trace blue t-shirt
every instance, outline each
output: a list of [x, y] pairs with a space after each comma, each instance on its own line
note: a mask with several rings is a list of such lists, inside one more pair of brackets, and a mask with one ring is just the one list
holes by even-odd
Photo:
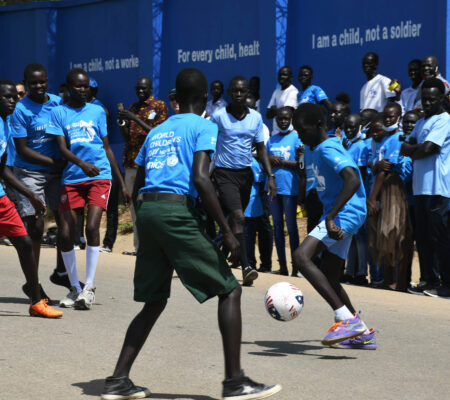
[[[0, 116], [0, 159], [2, 158], [5, 153], [7, 149], [8, 138], [9, 136], [7, 123]], [[2, 184], [0, 182], [0, 197], [1, 197], [5, 196], [5, 192]]]
[[100, 170], [99, 175], [92, 177], [88, 177], [79, 166], [69, 162], [63, 171], [62, 180], [63, 184], [72, 184], [85, 181], [105, 179], [112, 179], [110, 164], [103, 146], [103, 138], [107, 136], [106, 114], [102, 107], [93, 104], [87, 103], [82, 107], [76, 109], [64, 104], [53, 109], [50, 118], [50, 123], [47, 129], [47, 133], [53, 135], [65, 136], [69, 149], [75, 156], [84, 161], [97, 166]]
[[353, 143], [352, 142], [347, 150], [358, 167], [367, 167], [368, 163], [368, 149], [366, 143], [362, 140], [358, 140], [357, 142]]
[[411, 158], [400, 155], [400, 151], [402, 143], [399, 138], [404, 132], [396, 132], [394, 135], [388, 136], [383, 146], [384, 148], [384, 158], [388, 159], [393, 164], [392, 168], [392, 172], [396, 172], [405, 183], [410, 182], [412, 178], [412, 170], [413, 170]]
[[[295, 161], [296, 151], [302, 143], [298, 136], [297, 132], [294, 131], [286, 135], [277, 134], [271, 137], [266, 144], [268, 155], [273, 156], [282, 157], [284, 160]], [[275, 176], [275, 181], [277, 188], [277, 194], [284, 195], [298, 195], [299, 191], [300, 177], [296, 169], [280, 167], [273, 167], [272, 170]]]
[[264, 211], [262, 201], [260, 194], [261, 185], [265, 180], [264, 174], [260, 165], [253, 157], [251, 168], [254, 176], [254, 180], [252, 185], [249, 202], [246, 208], [244, 213], [245, 217], [259, 217], [263, 215]]
[[16, 154], [16, 150], [14, 140], [11, 134], [10, 117], [12, 116], [8, 114], [6, 122], [8, 131], [7, 140], [7, 150], [6, 148], [7, 155], [6, 166], [13, 167], [15, 162]]
[[310, 85], [305, 91], [299, 90], [298, 95], [297, 93], [298, 104], [309, 103], [318, 104], [322, 101], [328, 98], [325, 92], [319, 87], [314, 85]]
[[[11, 126], [11, 135], [15, 138], [27, 138], [27, 146], [37, 152], [53, 159], [57, 159], [61, 158], [56, 142], [55, 138], [47, 133], [51, 111], [62, 103], [62, 99], [58, 96], [47, 93], [49, 100], [45, 104], [36, 103], [27, 96], [22, 99], [16, 106], [14, 113], [12, 114], [10, 122]], [[34, 171], [40, 171], [51, 170], [52, 167], [34, 163], [29, 161], [17, 154], [15, 160], [15, 166]]]
[[[312, 153], [313, 155], [313, 170], [315, 175], [316, 189], [319, 197], [323, 205], [323, 211], [322, 221], [326, 216], [330, 212], [340, 193], [343, 186], [343, 181], [339, 174], [344, 168], [349, 167], [353, 168], [362, 182], [361, 176], [358, 168], [347, 151], [343, 147], [338, 138], [328, 138], [317, 146]], [[361, 184], [355, 193], [340, 210], [334, 219], [336, 225], [340, 227], [346, 232], [352, 234], [356, 233], [364, 222], [366, 215], [366, 198], [363, 185]]]
[[253, 143], [264, 142], [263, 124], [261, 115], [253, 109], [249, 109], [249, 114], [246, 115], [244, 119], [239, 121], [227, 112], [226, 108], [221, 108], [214, 113], [211, 117], [211, 121], [217, 124], [218, 130], [217, 145], [215, 163], [216, 167], [220, 167], [234, 169], [240, 169], [252, 166], [252, 147]]
[[431, 142], [440, 147], [440, 152], [418, 160], [414, 160], [413, 187], [413, 195], [437, 195], [450, 198], [450, 115], [445, 112], [441, 114], [432, 116], [426, 119], [422, 118], [416, 124], [409, 137], [416, 138], [418, 145], [427, 141]]
[[193, 200], [198, 196], [193, 181], [194, 177], [193, 172], [194, 154], [199, 151], [215, 152], [217, 137], [217, 125], [195, 114], [184, 113], [172, 116], [149, 132], [139, 153], [135, 160], [136, 164], [145, 168], [145, 185], [140, 189], [140, 193], [154, 192], [165, 193], [173, 193], [190, 196]]
[[306, 193], [305, 195], [307, 196], [309, 192], [313, 189], [315, 189], [315, 177], [313, 167], [313, 152], [310, 148], [309, 146], [305, 145], [304, 148], [304, 163], [305, 167], [306, 183]]
[[97, 105], [103, 108], [104, 109], [105, 107], [101, 101], [98, 99], [96, 98], [89, 103], [96, 105]]

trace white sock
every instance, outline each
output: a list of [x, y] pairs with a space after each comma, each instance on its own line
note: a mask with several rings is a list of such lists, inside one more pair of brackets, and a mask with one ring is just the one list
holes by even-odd
[[353, 318], [354, 317], [353, 315], [348, 308], [345, 305], [340, 308], [335, 310], [334, 309], [335, 316], [335, 320], [336, 322], [344, 320]]
[[71, 251], [65, 252], [61, 251], [61, 253], [65, 266], [71, 285], [72, 286], [76, 288], [78, 293], [82, 292], [81, 291], [81, 288], [79, 282], [76, 266], [76, 258], [75, 251], [73, 248]]
[[94, 280], [95, 275], [98, 262], [99, 252], [100, 247], [98, 246], [91, 246], [87, 245], [86, 248], [86, 281], [85, 286], [89, 285], [93, 286]]
[[362, 325], [365, 329], [364, 334], [366, 334], [370, 333], [370, 330], [369, 329], [362, 319], [360, 319], [360, 321]]

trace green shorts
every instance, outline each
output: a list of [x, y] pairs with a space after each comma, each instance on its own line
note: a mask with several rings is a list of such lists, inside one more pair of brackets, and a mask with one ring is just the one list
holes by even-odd
[[202, 224], [200, 215], [196, 209], [181, 202], [160, 200], [143, 202], [138, 208], [136, 224], [139, 240], [134, 279], [134, 301], [148, 302], [166, 299], [170, 297], [171, 282], [174, 269], [183, 284], [192, 294], [201, 303], [215, 296], [229, 293], [239, 285], [233, 274], [223, 254], [207, 236], [202, 231]]

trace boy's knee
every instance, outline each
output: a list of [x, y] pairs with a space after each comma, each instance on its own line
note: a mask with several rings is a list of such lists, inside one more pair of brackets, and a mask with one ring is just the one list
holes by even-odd
[[232, 222], [236, 225], [238, 225], [243, 227], [245, 223], [245, 217], [243, 212], [241, 211], [243, 210], [236, 210], [232, 212], [230, 216], [231, 216]]
[[295, 266], [301, 269], [304, 266], [310, 261], [310, 258], [306, 251], [300, 247], [294, 251], [292, 258], [293, 258], [293, 262]]

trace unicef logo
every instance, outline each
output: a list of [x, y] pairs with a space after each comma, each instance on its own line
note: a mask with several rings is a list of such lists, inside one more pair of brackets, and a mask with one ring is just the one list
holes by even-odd
[[168, 157], [166, 162], [169, 167], [172, 167], [178, 164], [178, 160], [179, 161], [176, 155], [172, 155]]

